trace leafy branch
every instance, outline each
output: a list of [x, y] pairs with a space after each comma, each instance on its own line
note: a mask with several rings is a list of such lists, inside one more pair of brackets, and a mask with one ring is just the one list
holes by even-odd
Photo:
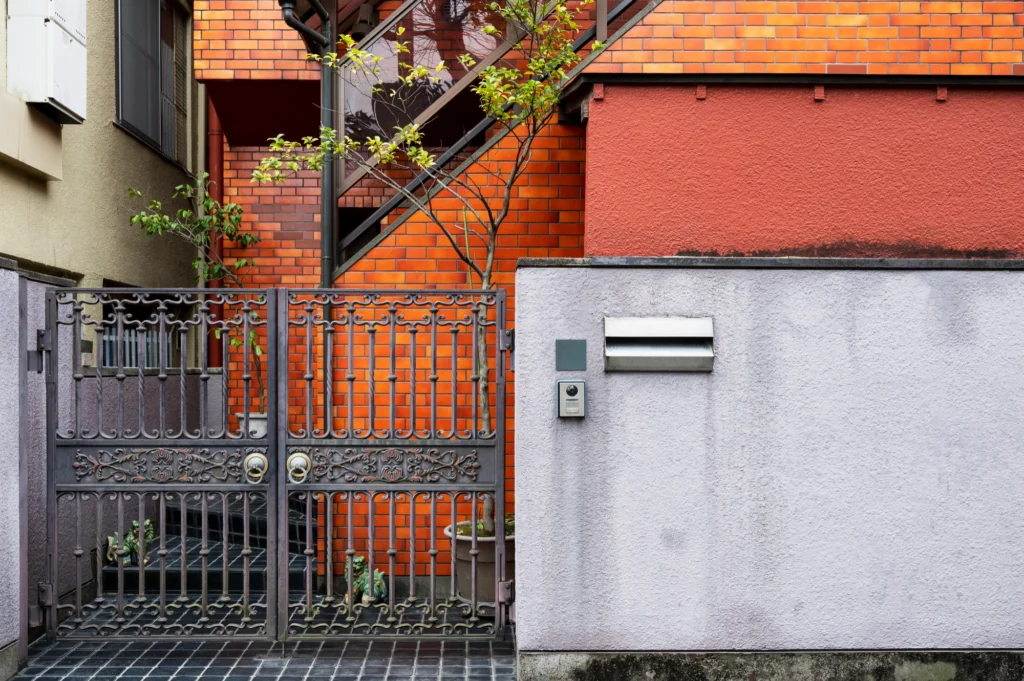
[[[245, 229], [243, 221], [244, 208], [234, 203], [221, 204], [209, 194], [210, 182], [208, 173], [204, 172], [193, 184], [182, 184], [174, 188], [173, 198], [185, 202], [187, 206], [170, 213], [165, 212], [162, 201], [153, 199], [147, 200], [145, 208], [131, 216], [130, 223], [143, 229], [147, 236], [168, 236], [190, 244], [196, 251], [191, 267], [196, 270], [196, 283], [223, 280], [242, 288], [244, 278], [256, 264], [255, 259], [237, 258], [230, 264], [225, 261], [216, 247], [218, 242], [231, 241], [238, 248], [249, 248], [261, 242], [259, 234]], [[257, 379], [260, 413], [265, 413], [266, 394], [262, 368], [263, 351], [256, 330], [250, 330], [247, 341], [253, 353], [253, 363]], [[130, 199], [142, 199], [142, 193], [132, 187], [128, 189]], [[228, 343], [234, 348], [243, 347], [243, 340], [233, 336]], [[215, 328], [214, 333], [216, 339], [221, 340], [223, 328]], [[250, 311], [251, 319], [260, 319], [256, 313]]]
[[[210, 196], [210, 176], [205, 172], [192, 184], [182, 184], [174, 188], [173, 199], [186, 202], [186, 206], [171, 213], [164, 212], [164, 203], [155, 199], [147, 200], [145, 208], [131, 216], [130, 224], [140, 226], [148, 236], [162, 236], [167, 235], [190, 244], [197, 251], [191, 265], [196, 271], [196, 282], [226, 280], [240, 287], [242, 278], [255, 264], [253, 260], [242, 258], [228, 265], [215, 247], [218, 241], [227, 240], [244, 249], [259, 243], [259, 234], [243, 229], [243, 207], [234, 203], [222, 204]], [[129, 198], [143, 199], [141, 192], [129, 187]]]

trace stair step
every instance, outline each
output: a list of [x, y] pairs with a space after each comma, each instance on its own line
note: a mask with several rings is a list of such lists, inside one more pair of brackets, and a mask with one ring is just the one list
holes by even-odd
[[[187, 535], [185, 544], [186, 588], [187, 592], [197, 592], [202, 590], [203, 571], [202, 540]], [[209, 539], [207, 543], [206, 574], [208, 593], [221, 593], [225, 578], [223, 555], [225, 546], [218, 540]], [[140, 568], [136, 565], [124, 566], [123, 571], [108, 561], [102, 569], [102, 579], [105, 592], [117, 592], [119, 578], [124, 580], [124, 593], [138, 593]], [[166, 564], [164, 577], [167, 594], [180, 592], [182, 559], [180, 536], [166, 538]], [[250, 593], [266, 592], [268, 575], [266, 547], [250, 543], [250, 550], [248, 571]], [[242, 592], [246, 571], [243, 544], [232, 542], [229, 530], [227, 578], [228, 591]], [[159, 544], [155, 542], [148, 549], [148, 562], [143, 570], [146, 592], [159, 590], [162, 560], [158, 554]], [[289, 589], [305, 589], [306, 557], [299, 552], [289, 550]], [[314, 556], [313, 569], [315, 575], [317, 562]]]

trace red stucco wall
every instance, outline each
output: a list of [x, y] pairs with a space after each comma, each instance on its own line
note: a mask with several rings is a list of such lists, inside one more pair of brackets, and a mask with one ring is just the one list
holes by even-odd
[[815, 101], [812, 87], [707, 86], [705, 100], [697, 100], [695, 86], [605, 86], [603, 99], [592, 103], [587, 131], [585, 250], [590, 255], [667, 255], [689, 252], [872, 255], [913, 255], [945, 249], [1024, 251], [1024, 90], [979, 90], [949, 88], [947, 102], [938, 102], [936, 88], [901, 89], [825, 87], [825, 101]]

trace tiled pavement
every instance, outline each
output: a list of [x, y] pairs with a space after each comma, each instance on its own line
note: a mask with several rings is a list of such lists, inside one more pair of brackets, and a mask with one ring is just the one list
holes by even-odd
[[131, 642], [57, 640], [53, 645], [32, 644], [28, 667], [16, 678], [22, 681], [157, 681], [313, 681], [399, 681], [431, 679], [437, 681], [515, 681], [514, 645], [512, 641], [417, 642], [413, 641], [344, 641], [271, 643], [242, 641], [214, 642], [183, 641]]

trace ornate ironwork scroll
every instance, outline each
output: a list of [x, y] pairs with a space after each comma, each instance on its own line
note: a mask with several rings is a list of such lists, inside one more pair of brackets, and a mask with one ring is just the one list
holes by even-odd
[[385, 447], [381, 448], [343, 449], [315, 449], [312, 456], [314, 480], [339, 481], [350, 483], [434, 483], [442, 481], [454, 482], [458, 480], [476, 481], [480, 466], [477, 451], [458, 451], [450, 449]]
[[183, 484], [216, 482], [233, 483], [242, 482], [242, 461], [245, 455], [252, 452], [266, 452], [261, 448], [234, 449], [183, 447], [163, 447], [145, 448], [133, 448], [101, 449], [91, 452], [76, 451], [73, 465], [77, 481], [104, 483], [154, 483], [158, 484], [179, 483]]

